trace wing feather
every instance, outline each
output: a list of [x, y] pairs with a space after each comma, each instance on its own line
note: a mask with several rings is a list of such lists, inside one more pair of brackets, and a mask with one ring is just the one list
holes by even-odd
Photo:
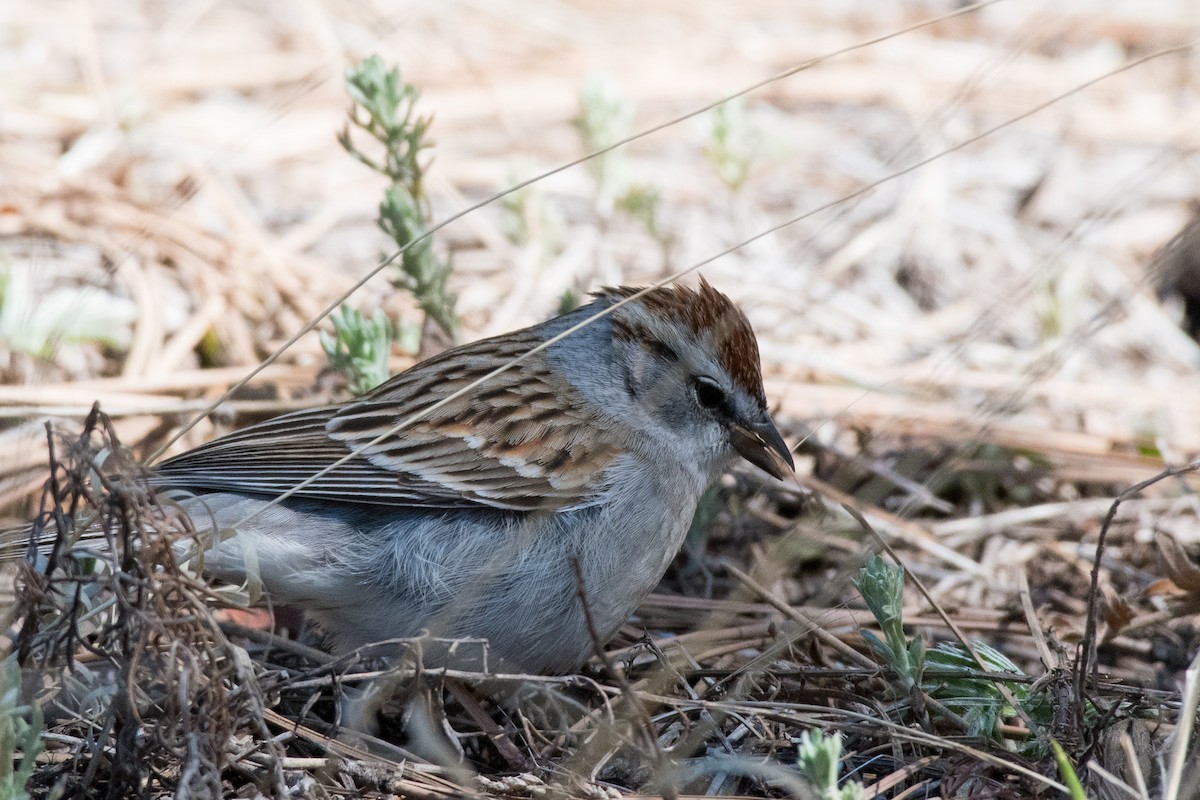
[[174, 487], [278, 495], [351, 456], [295, 493], [298, 497], [398, 507], [449, 508], [489, 507], [518, 510], [562, 510], [590, 505], [604, 489], [603, 472], [621, 452], [576, 389], [550, 370], [539, 353], [395, 433], [392, 428], [541, 343], [533, 330], [461, 346], [402, 372], [359, 401], [290, 413], [240, 430], [162, 463], [156, 470], [156, 482]]

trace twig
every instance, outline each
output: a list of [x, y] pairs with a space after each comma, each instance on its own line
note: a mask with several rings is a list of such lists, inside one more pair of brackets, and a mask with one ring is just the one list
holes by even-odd
[[513, 770], [520, 772], [528, 771], [533, 765], [529, 758], [516, 747], [508, 733], [494, 721], [467, 686], [452, 678], [445, 678], [443, 682], [447, 689], [458, 701], [471, 718], [487, 736]]
[[[650, 716], [637, 693], [629, 683], [624, 673], [616, 668], [604, 650], [603, 643], [596, 630], [587, 595], [582, 568], [577, 557], [571, 557], [571, 564], [576, 583], [576, 593], [581, 605], [587, 630], [592, 642], [594, 651], [608, 673], [618, 685], [625, 701], [630, 707], [637, 726], [644, 738], [644, 744], [654, 763], [656, 774], [662, 779], [666, 777], [667, 758], [660, 748]], [[671, 784], [663, 780], [660, 788], [666, 800], [675, 800], [677, 792]]]
[[1022, 564], [1017, 571], [1019, 586], [1019, 594], [1028, 627], [1036, 645], [1045, 669], [1049, 671], [1059, 668], [1058, 660], [1047, 644], [1044, 633], [1033, 606], [1026, 570]]
[[1080, 725], [1086, 700], [1085, 689], [1090, 665], [1092, 673], [1091, 678], [1093, 685], [1098, 678], [1098, 665], [1096, 661], [1096, 634], [1099, 599], [1099, 587], [1101, 563], [1109, 529], [1122, 502], [1164, 479], [1200, 469], [1200, 462], [1193, 462], [1187, 465], [1170, 468], [1125, 490], [1114, 499], [1102, 522], [1097, 539], [1091, 574], [1085, 630], [1080, 646], [1074, 677], [1074, 697]]
[[727, 561], [723, 561], [722, 565], [738, 580], [783, 614], [801, 626], [804, 632], [810, 632], [822, 642], [856, 665], [865, 669], [878, 670], [878, 666], [872, 659], [856, 650], [823, 628], [812, 619], [775, 596], [770, 590], [760, 584], [743, 571]]

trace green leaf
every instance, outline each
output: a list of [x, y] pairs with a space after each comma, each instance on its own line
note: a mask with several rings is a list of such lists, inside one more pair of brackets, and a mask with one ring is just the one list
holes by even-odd
[[1086, 795], [1073, 766], [1060, 744], [1055, 740], [1051, 739], [1050, 744], [1061, 775], [1069, 790], [1072, 800], [1087, 800]]
[[388, 362], [394, 330], [390, 320], [381, 311], [367, 320], [359, 311], [348, 306], [343, 306], [330, 317], [334, 330], [332, 335], [324, 331], [319, 332], [319, 340], [331, 367], [343, 373], [354, 396], [364, 395], [389, 378]]

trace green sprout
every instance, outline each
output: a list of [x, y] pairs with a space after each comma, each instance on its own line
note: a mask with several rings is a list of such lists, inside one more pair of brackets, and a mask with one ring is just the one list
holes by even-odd
[[[424, 170], [419, 158], [420, 152], [432, 145], [424, 139], [432, 119], [414, 115], [419, 93], [415, 86], [402, 82], [398, 68], [388, 69], [380, 57], [373, 55], [346, 72], [346, 90], [353, 102], [339, 140], [345, 150], [369, 168], [389, 178], [392, 183], [405, 185], [420, 197]], [[383, 159], [371, 158], [357, 147], [350, 132], [353, 125], [384, 146]]]
[[42, 749], [40, 737], [43, 726], [42, 712], [38, 704], [21, 704], [21, 675], [16, 663], [10, 659], [5, 662], [0, 670], [0, 800], [27, 800], [30, 796], [26, 790], [27, 785], [35, 767], [36, 759]]
[[[907, 695], [917, 688], [966, 722], [967, 735], [992, 738], [997, 741], [1002, 739], [1001, 722], [1018, 713], [1005, 696], [1005, 691], [1033, 722], [1046, 724], [1050, 722], [1051, 708], [1044, 693], [1031, 691], [1024, 674], [1015, 663], [990, 645], [977, 641], [970, 644], [979, 662], [968, 648], [958, 643], [943, 643], [927, 650], [922, 638], [916, 635], [910, 642], [904, 635], [902, 618], [904, 569], [886, 563], [877, 555], [873, 555], [862, 569], [855, 583], [884, 634], [883, 640], [866, 630], [863, 635], [871, 649], [883, 658], [897, 676], [899, 694]], [[1012, 675], [1015, 680], [1004, 680], [996, 676], [981, 676], [982, 671]]]
[[842, 750], [842, 737], [840, 733], [826, 736], [822, 731], [810, 729], [803, 732], [797, 745], [797, 759], [802, 772], [819, 794], [821, 800], [865, 800], [866, 796], [865, 790], [861, 783], [849, 781], [840, 786], [838, 782]]
[[[1002, 681], [978, 676], [981, 668], [968, 650], [960, 643], [942, 643], [926, 652], [926, 676], [922, 687], [928, 694], [962, 717], [968, 726], [967, 735], [992, 738], [998, 742], [1002, 737], [1000, 726], [1004, 718], [1014, 716], [1017, 712], [1004, 697], [1001, 687], [1007, 689], [1010, 695], [1035, 722], [1049, 723], [1051, 709], [1043, 694], [1031, 692], [1028, 684], [1022, 681]], [[984, 642], [974, 641], [971, 646], [989, 672], [1010, 674], [1023, 679], [1024, 674], [1017, 665], [997, 650]]]
[[415, 242], [403, 252], [399, 263], [400, 275], [393, 280], [393, 284], [412, 293], [422, 310], [453, 340], [458, 336], [458, 321], [454, 306], [456, 298], [448, 292], [448, 279], [452, 270], [452, 262], [440, 260], [433, 252], [431, 238], [425, 237], [426, 223], [418, 201], [410, 191], [401, 185], [393, 185], [386, 190], [384, 199], [380, 205], [379, 225], [400, 247]]
[[[542, 255], [540, 261], [544, 264], [562, 249], [563, 221], [549, 202], [539, 183], [531, 183], [502, 197], [499, 202], [502, 231], [510, 242], [519, 247], [534, 245], [540, 248]], [[523, 171], [512, 169], [507, 176], [506, 185], [511, 186], [524, 182]]]
[[557, 313], [560, 315], [569, 313], [577, 308], [581, 305], [581, 298], [573, 289], [566, 289], [560, 297], [559, 300]]
[[36, 265], [22, 263], [15, 265], [0, 265], [0, 343], [13, 352], [20, 352], [39, 358], [51, 358], [59, 347], [92, 343], [119, 349], [128, 347], [131, 336], [131, 324], [137, 314], [133, 302], [92, 287], [68, 287], [48, 289], [38, 285]]
[[[452, 263], [435, 256], [429, 234], [431, 208], [423, 189], [426, 164], [421, 163], [421, 153], [432, 145], [426, 138], [431, 119], [417, 115], [415, 109], [420, 93], [413, 85], [403, 82], [397, 68], [388, 69], [378, 56], [371, 56], [346, 73], [346, 89], [353, 103], [338, 141], [347, 152], [369, 168], [387, 177], [391, 183], [379, 207], [378, 225], [403, 250], [392, 285], [411, 293], [424, 313], [453, 340], [457, 339], [459, 323], [455, 308], [456, 298], [448, 291], [448, 279], [452, 270]], [[382, 146], [383, 156], [369, 156], [355, 141], [354, 128]]]
[[[591, 153], [610, 146], [630, 136], [634, 115], [634, 106], [621, 96], [614, 82], [608, 76], [592, 75], [586, 80], [580, 95], [580, 111], [573, 121], [585, 151]], [[610, 215], [617, 201], [627, 190], [627, 166], [624, 152], [618, 148], [595, 157], [586, 162], [586, 167], [594, 181], [596, 189], [594, 201], [602, 218]]]
[[1060, 774], [1068, 788], [1071, 800], [1086, 800], [1086, 793], [1070, 760], [1063, 748], [1057, 741], [1052, 739], [1050, 742], [1055, 761], [1059, 768]]
[[[607, 220], [615, 209], [628, 215], [642, 224], [647, 232], [659, 245], [663, 254], [664, 268], [669, 269], [671, 248], [674, 243], [674, 235], [664, 227], [661, 215], [661, 195], [655, 188], [641, 184], [631, 184], [628, 178], [627, 158], [620, 148], [603, 153], [587, 161], [586, 166], [595, 184], [594, 205], [602, 220]], [[622, 97], [614, 82], [608, 76], [592, 75], [587, 79], [580, 95], [580, 111], [573, 121], [585, 152], [592, 153], [620, 142], [631, 135], [635, 109], [633, 104]]]
[[741, 190], [748, 178], [758, 147], [758, 135], [746, 118], [743, 98], [737, 97], [716, 107], [709, 117], [709, 140], [707, 154], [720, 180], [735, 194]]
[[639, 184], [631, 186], [617, 201], [617, 208], [642, 223], [647, 233], [660, 247], [664, 263], [664, 270], [671, 271], [671, 252], [675, 242], [675, 235], [664, 226], [661, 213], [662, 203], [661, 193], [656, 189]]
[[891, 667], [900, 682], [900, 689], [904, 695], [921, 684], [925, 661], [924, 643], [920, 636], [907, 640], [902, 626], [904, 570], [886, 563], [876, 554], [872, 554], [854, 582], [869, 609], [875, 617], [884, 635], [883, 641], [867, 630], [862, 633], [869, 647]]
[[379, 312], [368, 319], [357, 310], [344, 305], [330, 317], [334, 327], [333, 336], [324, 331], [319, 332], [321, 345], [331, 366], [345, 375], [351, 391], [355, 396], [362, 396], [389, 378], [388, 359], [394, 334], [393, 326], [385, 314]]

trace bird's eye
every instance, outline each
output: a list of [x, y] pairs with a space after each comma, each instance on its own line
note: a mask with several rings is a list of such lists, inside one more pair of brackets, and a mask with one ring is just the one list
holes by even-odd
[[726, 402], [725, 393], [713, 379], [703, 376], [696, 376], [693, 381], [696, 398], [701, 406], [708, 409], [717, 409], [723, 407]]

